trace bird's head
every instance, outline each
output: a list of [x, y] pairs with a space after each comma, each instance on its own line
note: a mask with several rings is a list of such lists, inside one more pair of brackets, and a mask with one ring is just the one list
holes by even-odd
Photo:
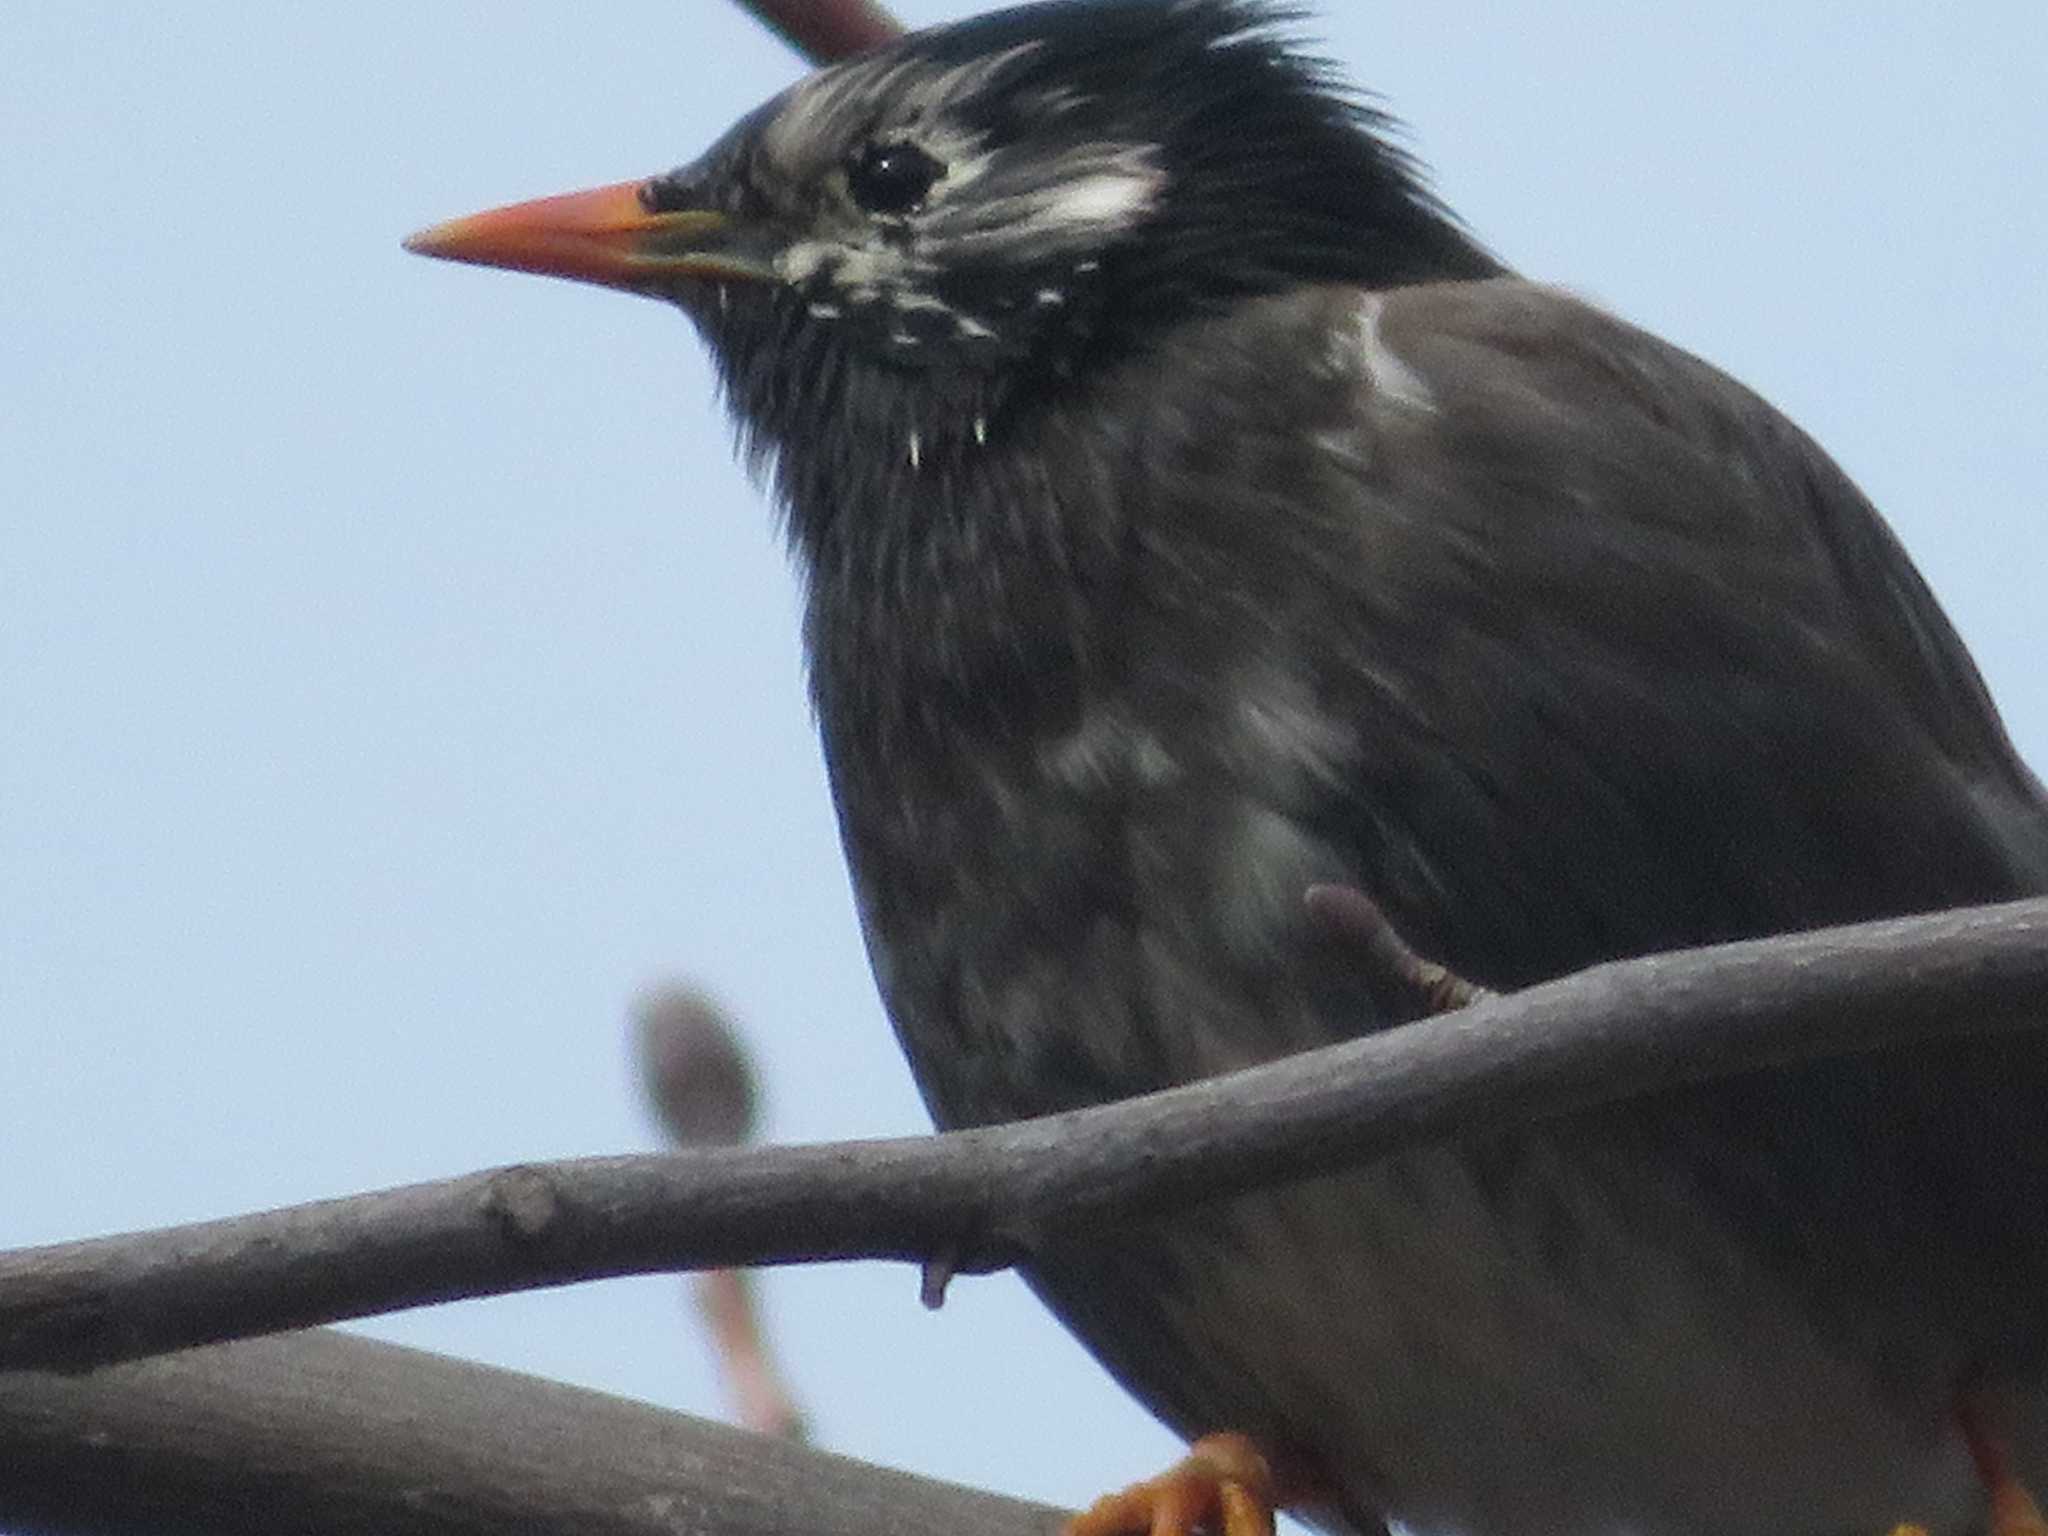
[[751, 113], [696, 162], [651, 179], [501, 209], [427, 230], [407, 243], [424, 254], [561, 275], [670, 298], [690, 312], [717, 351], [737, 411], [767, 447], [781, 447], [834, 409], [902, 439], [985, 438], [991, 421], [1062, 391], [1093, 367], [1142, 347], [1158, 328], [1253, 293], [1326, 280], [1380, 286], [1496, 270], [1424, 190], [1379, 118], [1285, 40], [1282, 14], [1252, 0], [1052, 0], [918, 33], [815, 74]]

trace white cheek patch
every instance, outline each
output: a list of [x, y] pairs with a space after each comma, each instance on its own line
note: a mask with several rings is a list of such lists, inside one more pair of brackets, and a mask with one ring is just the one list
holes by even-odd
[[[1167, 178], [1157, 145], [1112, 139], [997, 148], [959, 116], [959, 103], [987, 90], [997, 76], [1039, 45], [1034, 42], [990, 58], [944, 68], [919, 59], [859, 61], [823, 72], [791, 90], [766, 122], [759, 142], [769, 185], [798, 188], [804, 196], [781, 211], [803, 232], [774, 258], [780, 280], [803, 293], [816, 319], [829, 320], [875, 305], [896, 313], [952, 310], [939, 296], [942, 274], [967, 266], [1022, 269], [1065, 266], [1080, 274], [1098, 265], [1101, 254], [1149, 217], [1164, 196]], [[900, 137], [944, 166], [922, 205], [900, 216], [879, 218], [858, 207], [847, 184], [846, 157], [858, 146]], [[959, 338], [984, 341], [993, 333], [984, 316], [954, 315]], [[1068, 294], [1041, 276], [1033, 289], [1040, 309], [1061, 305]], [[1076, 109], [1082, 98], [1069, 93], [1050, 103], [1049, 120]], [[871, 114], [877, 100], [889, 103], [879, 122]]]
[[925, 135], [913, 141], [946, 168], [930, 193], [930, 203], [935, 206], [959, 196], [986, 173], [994, 157], [982, 150], [982, 137], [948, 130]]
[[883, 292], [909, 287], [915, 270], [902, 251], [884, 244], [819, 238], [794, 242], [775, 257], [776, 274], [790, 286], [802, 287], [823, 274], [829, 278], [831, 288], [853, 302], [868, 302]]
[[1139, 225], [1159, 203], [1167, 178], [1151, 145], [1097, 144], [1076, 149], [1048, 163], [995, 164], [982, 173], [983, 184], [972, 199], [954, 207], [936, 207], [928, 234], [934, 252], [1021, 262], [1041, 260], [1064, 252], [1098, 250]]
[[1103, 172], [1092, 174], [1057, 189], [1044, 203], [1033, 222], [1055, 228], [1070, 227], [1082, 231], [1119, 231], [1129, 228], [1148, 212], [1156, 199], [1159, 177], [1146, 172], [1133, 173]]
[[[1151, 146], [1092, 143], [1047, 163], [1006, 164], [998, 154], [971, 155], [950, 165], [926, 208], [907, 219], [905, 231], [891, 235], [865, 221], [840, 220], [838, 227], [792, 243], [775, 257], [778, 276], [794, 287], [811, 289], [815, 303], [862, 305], [882, 302], [899, 311], [950, 309], [932, 290], [937, 275], [956, 262], [986, 261], [1016, 266], [1066, 260], [1081, 274], [1100, 266], [1093, 256], [1143, 221], [1160, 201], [1167, 179]], [[1067, 298], [1057, 286], [1034, 290], [1038, 307], [1056, 307]], [[990, 332], [977, 318], [960, 316], [959, 335], [985, 337]]]

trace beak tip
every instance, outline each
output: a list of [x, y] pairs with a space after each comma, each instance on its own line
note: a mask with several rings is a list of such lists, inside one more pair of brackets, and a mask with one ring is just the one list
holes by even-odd
[[723, 252], [719, 243], [732, 217], [706, 208], [654, 213], [642, 195], [645, 181], [633, 181], [496, 208], [429, 226], [404, 238], [405, 251], [435, 259], [563, 277], [635, 292], [660, 293], [683, 281], [710, 276], [733, 280], [770, 278], [773, 274], [755, 259]]
[[441, 256], [446, 253], [445, 223], [420, 229], [404, 237], [401, 243], [403, 249], [412, 254], [431, 257]]

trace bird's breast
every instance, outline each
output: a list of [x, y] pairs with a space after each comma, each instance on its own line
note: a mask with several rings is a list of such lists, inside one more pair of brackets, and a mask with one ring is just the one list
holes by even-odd
[[832, 752], [842, 821], [873, 960], [887, 1004], [936, 1116], [948, 1125], [1011, 1118], [1128, 1096], [1335, 1039], [1370, 1024], [1363, 995], [1312, 923], [1303, 895], [1311, 885], [1359, 877], [1322, 814], [1358, 747], [1349, 728], [1319, 707], [1306, 681], [1278, 662], [1241, 666], [1201, 687], [1096, 693], [1071, 713], [1026, 732], [949, 732], [908, 752]]

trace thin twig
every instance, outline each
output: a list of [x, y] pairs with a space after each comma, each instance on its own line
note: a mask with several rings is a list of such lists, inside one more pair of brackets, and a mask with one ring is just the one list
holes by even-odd
[[962, 1273], [1012, 1264], [1048, 1234], [1165, 1211], [1364, 1161], [1394, 1148], [1528, 1121], [1744, 1068], [2048, 1022], [2048, 898], [1627, 961], [1263, 1067], [1096, 1109], [939, 1137], [604, 1159], [522, 1167], [193, 1226], [0, 1255], [0, 1366], [75, 1367], [437, 1301], [646, 1271], [861, 1258], [924, 1261], [957, 1245]]
[[905, 30], [878, 0], [739, 0], [743, 6], [812, 64], [827, 64], [890, 41]]
[[[749, 1052], [728, 1012], [702, 988], [672, 984], [650, 990], [635, 1006], [637, 1053], [643, 1090], [671, 1140], [679, 1146], [742, 1146], [755, 1139], [759, 1093]], [[793, 1388], [771, 1349], [751, 1277], [745, 1269], [717, 1268], [691, 1277], [698, 1310], [739, 1423], [755, 1431], [803, 1439], [806, 1425]]]
[[950, 1245], [925, 1259], [921, 1267], [919, 1290], [920, 1303], [928, 1310], [937, 1311], [943, 1308], [952, 1281], [958, 1273], [960, 1258], [958, 1247]]

